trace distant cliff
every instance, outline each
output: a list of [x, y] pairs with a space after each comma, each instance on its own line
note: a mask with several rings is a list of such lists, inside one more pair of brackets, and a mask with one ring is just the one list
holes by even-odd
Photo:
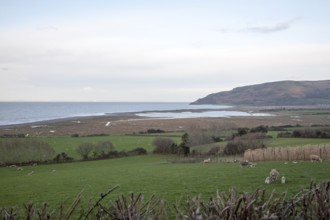
[[284, 81], [272, 82], [254, 85], [239, 87], [232, 89], [234, 90], [211, 94], [190, 104], [210, 104], [233, 105], [252, 105], [263, 106], [276, 105], [274, 106], [283, 105], [307, 105], [330, 104], [330, 80], [326, 80], [322, 81]]

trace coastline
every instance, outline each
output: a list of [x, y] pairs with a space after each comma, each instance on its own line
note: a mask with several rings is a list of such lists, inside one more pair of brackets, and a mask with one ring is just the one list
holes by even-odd
[[[76, 135], [83, 136], [103, 134], [107, 135], [116, 134], [136, 134], [147, 131], [149, 129], [159, 129], [170, 132], [173, 131], [186, 131], [193, 128], [205, 129], [220, 128], [226, 129], [242, 127], [255, 127], [260, 125], [281, 126], [290, 124], [294, 125], [299, 124], [305, 125], [316, 124], [330, 124], [330, 118], [327, 114], [315, 116], [304, 115], [303, 117], [293, 117], [293, 115], [281, 112], [284, 107], [255, 107], [241, 106], [224, 109], [227, 111], [264, 112], [275, 113], [275, 116], [248, 116], [220, 117], [180, 118], [158, 118], [142, 117], [135, 114], [141, 113], [156, 112], [154, 111], [126, 112], [120, 113], [114, 113], [102, 115], [64, 118], [19, 124], [5, 125], [0, 125], [0, 136], [7, 134], [23, 134], [27, 136], [69, 136]], [[329, 106], [325, 107], [327, 108], [314, 106], [306, 107], [285, 107], [290, 112], [299, 109], [303, 108], [307, 110], [316, 109], [323, 109], [330, 110]], [[200, 109], [191, 109], [190, 111], [196, 112], [200, 112]], [[176, 112], [189, 111], [185, 108], [184, 110], [174, 110]], [[157, 112], [170, 112], [167, 110]], [[208, 110], [213, 111], [216, 109], [209, 109]]]

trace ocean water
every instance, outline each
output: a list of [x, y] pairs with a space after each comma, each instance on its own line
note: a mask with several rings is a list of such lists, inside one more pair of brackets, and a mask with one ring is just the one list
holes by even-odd
[[[225, 109], [229, 106], [211, 105], [189, 105], [189, 103], [173, 103], [151, 102], [0, 102], [0, 125], [6, 125], [26, 123], [65, 118], [87, 116], [95, 116], [116, 113], [151, 111], [171, 111], [178, 110], [201, 109]], [[172, 112], [170, 117], [183, 117], [184, 116], [180, 112], [174, 113]], [[148, 117], [156, 117], [150, 113], [152, 115], [145, 115]], [[160, 117], [169, 117], [165, 115]]]

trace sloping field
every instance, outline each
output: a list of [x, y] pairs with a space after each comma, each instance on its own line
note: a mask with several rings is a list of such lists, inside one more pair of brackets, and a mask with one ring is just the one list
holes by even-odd
[[[122, 194], [126, 195], [130, 192], [143, 193], [147, 198], [154, 194], [165, 199], [168, 208], [179, 199], [187, 195], [195, 196], [200, 194], [204, 199], [218, 191], [227, 191], [233, 187], [242, 192], [252, 192], [259, 187], [265, 188], [269, 194], [274, 188], [279, 193], [287, 190], [290, 194], [297, 193], [301, 188], [308, 187], [312, 180], [319, 182], [329, 178], [329, 160], [322, 163], [299, 162], [298, 164], [278, 162], [268, 162], [258, 163], [255, 168], [241, 168], [237, 163], [216, 163], [212, 162], [208, 164], [197, 163], [191, 164], [173, 164], [167, 162], [168, 157], [151, 155], [96, 161], [21, 167], [24, 169], [19, 171], [15, 168], [4, 167], [0, 168], [0, 207], [14, 206], [32, 202], [46, 202], [52, 206], [58, 207], [60, 203], [67, 200], [70, 204], [77, 194], [82, 192], [84, 204], [95, 202], [99, 197], [100, 193], [104, 192], [116, 185], [120, 187], [109, 198], [116, 198]], [[286, 184], [276, 183], [265, 185], [264, 180], [272, 168], [275, 168], [288, 179]]]

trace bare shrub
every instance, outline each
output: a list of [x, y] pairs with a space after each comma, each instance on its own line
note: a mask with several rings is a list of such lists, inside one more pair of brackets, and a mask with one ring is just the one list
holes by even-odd
[[169, 138], [159, 137], [158, 137], [154, 139], [152, 143], [155, 147], [154, 151], [153, 151], [154, 153], [163, 154], [167, 154], [176, 153], [179, 151], [179, 147], [175, 144], [173, 140]]
[[89, 155], [94, 148], [94, 145], [91, 143], [84, 143], [80, 144], [76, 149], [76, 152], [81, 156], [83, 160], [87, 160], [89, 157]]
[[219, 146], [215, 146], [211, 148], [207, 153], [207, 155], [218, 155], [220, 153], [221, 147]]
[[215, 141], [213, 140], [215, 139], [211, 138], [215, 136], [211, 136], [207, 131], [199, 130], [200, 131], [194, 130], [196, 131], [192, 131], [188, 132], [189, 136], [189, 142], [191, 145], [192, 146], [202, 145], [212, 143]]
[[114, 147], [111, 141], [103, 141], [95, 144], [93, 148], [93, 157], [98, 158], [105, 158], [110, 152], [114, 150]]
[[233, 141], [228, 142], [225, 148], [224, 149], [224, 154], [227, 155], [243, 154], [247, 149], [252, 149], [265, 148], [264, 140], [268, 137], [263, 133], [248, 133], [248, 134], [241, 136], [236, 137]]
[[55, 153], [54, 149], [48, 145], [49, 144], [38, 140], [26, 138], [22, 139], [13, 138], [11, 139], [0, 141], [0, 162], [4, 164], [15, 163], [24, 163], [34, 161], [41, 161], [39, 162], [46, 161], [52, 159]]

